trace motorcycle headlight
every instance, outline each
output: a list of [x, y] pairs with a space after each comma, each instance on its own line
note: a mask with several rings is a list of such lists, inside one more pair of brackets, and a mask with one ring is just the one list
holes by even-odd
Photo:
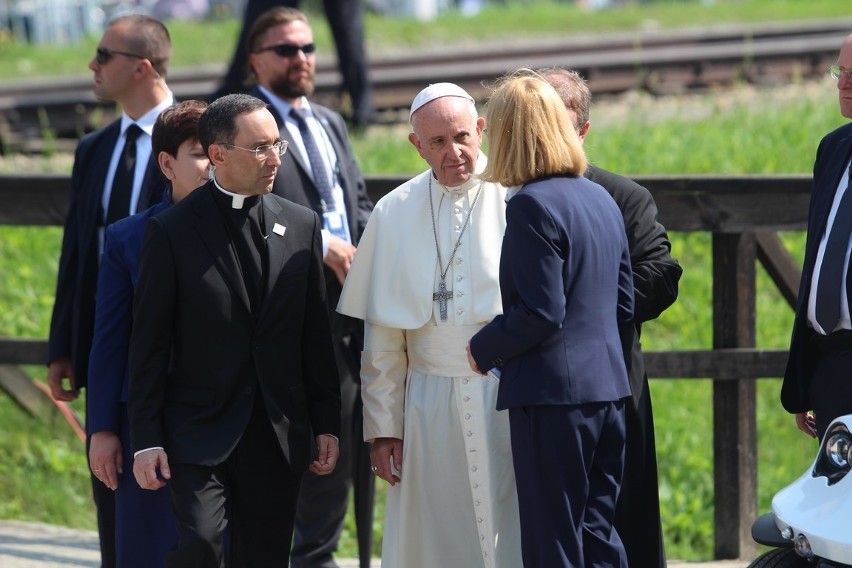
[[852, 468], [852, 435], [843, 423], [837, 423], [825, 435], [822, 451], [814, 470], [814, 475], [826, 476], [829, 480], [829, 484], [835, 483], [844, 477]]

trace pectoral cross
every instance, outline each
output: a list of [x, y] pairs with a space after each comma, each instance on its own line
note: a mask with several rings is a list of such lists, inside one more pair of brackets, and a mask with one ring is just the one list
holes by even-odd
[[446, 321], [448, 317], [448, 300], [453, 298], [453, 294], [452, 290], [447, 290], [445, 282], [442, 278], [439, 284], [438, 291], [433, 294], [433, 301], [439, 301], [439, 306], [440, 318], [442, 321]]

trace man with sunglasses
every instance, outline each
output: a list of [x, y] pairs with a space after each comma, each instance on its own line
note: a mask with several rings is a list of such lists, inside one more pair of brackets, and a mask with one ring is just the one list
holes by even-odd
[[361, 436], [361, 405], [359, 385], [362, 326], [359, 321], [334, 312], [358, 242], [373, 206], [349, 141], [344, 121], [336, 112], [307, 99], [313, 92], [316, 57], [312, 30], [305, 14], [293, 8], [278, 7], [261, 14], [248, 34], [249, 66], [258, 83], [252, 94], [268, 103], [280, 131], [281, 138], [289, 142], [291, 148], [282, 158], [272, 192], [314, 210], [322, 219], [325, 274], [336, 360], [341, 382], [342, 407], [341, 460], [334, 474], [321, 478], [308, 472], [303, 480], [297, 516], [292, 568], [336, 567], [333, 557], [342, 529], [350, 490], [354, 483], [361, 566], [369, 566], [372, 529], [373, 476], [369, 464], [369, 451]]
[[[198, 139], [214, 167], [211, 181], [147, 222], [142, 248], [131, 338], [129, 415], [135, 479], [143, 489], [161, 490], [167, 480], [179, 533], [178, 549], [167, 557], [167, 567], [287, 567], [297, 498], [303, 472], [308, 468], [319, 476], [331, 473], [337, 461], [340, 414], [339, 382], [334, 364], [322, 269], [321, 220], [315, 212], [269, 193], [287, 146], [264, 102], [243, 93], [216, 99], [201, 116], [198, 125]], [[226, 547], [223, 536], [227, 526], [230, 538]], [[317, 458], [310, 458], [315, 439]]]
[[[852, 381], [848, 375], [852, 363], [852, 277], [849, 266], [852, 221], [852, 124], [846, 124], [825, 136], [819, 145], [813, 170], [813, 182], [804, 262], [791, 341], [790, 352], [781, 392], [781, 401], [784, 408], [795, 415], [797, 427], [809, 436], [822, 438], [833, 418], [852, 412]], [[830, 75], [837, 83], [841, 115], [852, 120], [852, 34], [841, 45], [837, 63], [829, 68]]]
[[[342, 90], [349, 94], [351, 105], [351, 123], [355, 129], [365, 129], [372, 120], [374, 112], [368, 65], [364, 44], [364, 24], [362, 0], [323, 0], [323, 10], [333, 37], [338, 59], [338, 65], [342, 78]], [[222, 84], [212, 98], [234, 92], [245, 92], [244, 83], [246, 79], [247, 40], [254, 22], [263, 14], [275, 7], [283, 6], [298, 8], [302, 2], [298, 0], [246, 0], [243, 23], [232, 60]]]
[[[164, 25], [156, 19], [141, 15], [127, 15], [111, 21], [101, 39], [89, 67], [94, 74], [94, 94], [99, 100], [117, 103], [122, 112], [120, 117], [104, 128], [83, 137], [77, 146], [71, 180], [69, 208], [65, 222], [56, 293], [49, 336], [48, 379], [53, 397], [57, 400], [68, 401], [76, 399], [80, 388], [87, 386], [88, 363], [94, 329], [95, 293], [106, 225], [161, 202], [166, 184], [151, 153], [151, 135], [155, 121], [160, 112], [175, 101], [165, 81], [171, 55], [170, 35]], [[96, 507], [103, 567], [115, 566], [114, 496], [110, 490], [93, 476], [92, 482]]]

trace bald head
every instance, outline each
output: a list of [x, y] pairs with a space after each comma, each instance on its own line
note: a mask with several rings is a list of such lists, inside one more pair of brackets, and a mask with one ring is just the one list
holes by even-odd
[[551, 85], [559, 95], [571, 118], [578, 133], [584, 135], [590, 121], [591, 92], [585, 80], [576, 71], [555, 67], [537, 70], [537, 73]]

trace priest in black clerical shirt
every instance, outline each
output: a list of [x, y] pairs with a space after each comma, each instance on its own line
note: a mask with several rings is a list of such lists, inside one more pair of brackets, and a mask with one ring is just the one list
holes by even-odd
[[[337, 459], [340, 422], [340, 395], [327, 314], [325, 285], [322, 270], [321, 223], [317, 214], [269, 193], [286, 144], [280, 140], [276, 122], [262, 101], [247, 95], [230, 95], [213, 102], [199, 120], [199, 139], [215, 169], [211, 182], [147, 223], [142, 253], [130, 356], [131, 378], [129, 407], [135, 478], [144, 489], [159, 490], [167, 479], [179, 525], [180, 545], [168, 560], [170, 566], [222, 566], [223, 559], [222, 532], [229, 526], [231, 560], [244, 566], [288, 565], [298, 487], [305, 468], [322, 475], [332, 472]], [[312, 433], [316, 433], [318, 459], [310, 461]]]
[[226, 231], [234, 246], [238, 264], [248, 295], [253, 314], [257, 314], [263, 301], [266, 281], [268, 277], [268, 257], [266, 249], [263, 208], [261, 204], [261, 197], [256, 195], [247, 197], [224, 190], [214, 181], [217, 191], [211, 191], [222, 216]]

